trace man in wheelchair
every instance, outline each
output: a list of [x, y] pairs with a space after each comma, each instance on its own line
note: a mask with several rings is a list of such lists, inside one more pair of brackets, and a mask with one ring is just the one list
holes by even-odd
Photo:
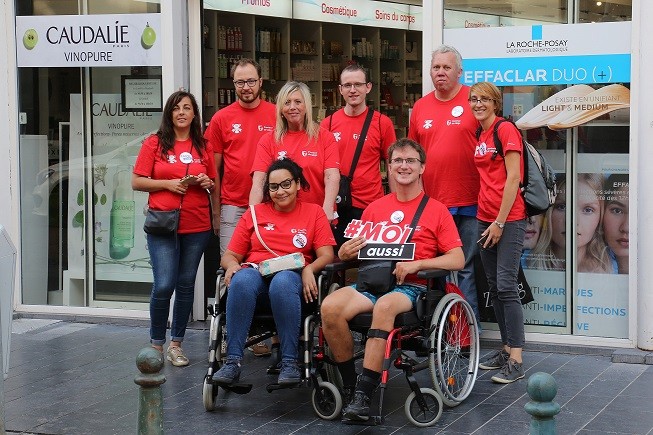
[[[465, 264], [461, 241], [451, 214], [444, 205], [433, 199], [427, 199], [416, 228], [412, 228], [411, 243], [415, 244], [414, 260], [395, 262], [393, 273], [397, 283], [388, 293], [378, 293], [359, 277], [357, 284], [339, 289], [325, 298], [321, 306], [321, 312], [323, 331], [343, 381], [343, 422], [365, 421], [369, 419], [370, 400], [380, 381], [386, 341], [398, 314], [412, 310], [421, 293], [426, 291], [426, 281], [417, 278], [417, 272], [428, 269], [460, 270]], [[410, 139], [400, 139], [389, 148], [389, 175], [395, 182], [395, 191], [371, 203], [363, 213], [361, 221], [393, 225], [410, 226], [424, 196], [421, 185], [421, 176], [424, 172], [426, 155], [422, 147]], [[372, 311], [372, 323], [367, 335], [362, 372], [357, 378], [353, 355], [353, 339], [348, 324], [356, 315]], [[356, 260], [359, 251], [368, 243], [364, 236], [352, 238], [342, 245], [338, 253], [341, 261]]]

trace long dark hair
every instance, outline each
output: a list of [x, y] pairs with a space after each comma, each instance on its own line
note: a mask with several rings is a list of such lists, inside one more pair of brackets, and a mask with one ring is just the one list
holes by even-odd
[[273, 161], [266, 172], [263, 194], [263, 202], [271, 201], [271, 198], [269, 188], [269, 178], [272, 171], [279, 170], [286, 170], [290, 173], [293, 180], [300, 183], [301, 190], [306, 191], [310, 191], [310, 186], [303, 174], [303, 169], [295, 162], [289, 158], [285, 158]]
[[175, 136], [174, 125], [172, 119], [173, 108], [185, 97], [189, 98], [193, 107], [194, 113], [194, 117], [191, 122], [190, 131], [190, 136], [193, 148], [200, 154], [205, 148], [205, 140], [202, 134], [201, 114], [200, 114], [197, 102], [194, 96], [190, 92], [180, 90], [175, 92], [167, 99], [163, 112], [160, 126], [156, 134], [158, 137], [161, 152], [164, 158], [167, 156], [168, 151], [174, 147], [175, 141]]

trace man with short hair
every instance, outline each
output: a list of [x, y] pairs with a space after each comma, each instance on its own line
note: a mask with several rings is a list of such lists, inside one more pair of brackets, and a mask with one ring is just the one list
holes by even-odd
[[[415, 244], [414, 260], [397, 262], [393, 273], [396, 278], [396, 285], [387, 293], [380, 296], [349, 286], [341, 288], [327, 296], [320, 307], [324, 334], [343, 380], [343, 421], [367, 421], [369, 417], [369, 403], [375, 389], [379, 386], [385, 347], [389, 332], [393, 329], [396, 315], [413, 309], [421, 294], [426, 291], [426, 281], [417, 278], [417, 271], [428, 269], [458, 270], [464, 266], [464, 257], [461, 247], [461, 242], [452, 217], [444, 205], [433, 199], [428, 200], [409, 241]], [[389, 175], [394, 181], [395, 191], [371, 203], [363, 212], [361, 221], [379, 225], [410, 226], [424, 195], [421, 185], [421, 176], [425, 170], [426, 156], [421, 146], [410, 139], [401, 139], [389, 148]], [[347, 323], [357, 315], [366, 312], [373, 312], [372, 323], [367, 335], [362, 374], [357, 381], [353, 355], [353, 339]], [[349, 240], [340, 247], [338, 254], [343, 261], [354, 260], [367, 242], [364, 236], [359, 236]]]
[[[249, 195], [253, 181], [249, 173], [256, 153], [256, 146], [259, 140], [266, 132], [273, 131], [276, 121], [275, 105], [261, 99], [262, 83], [260, 65], [252, 59], [244, 58], [237, 61], [232, 67], [231, 72], [237, 97], [237, 101], [217, 111], [211, 120], [204, 136], [212, 145], [215, 155], [215, 162], [218, 174], [216, 185], [212, 195], [213, 211], [213, 228], [220, 238], [220, 255], [224, 253], [230, 241], [238, 221], [249, 205]], [[257, 356], [269, 355], [271, 351], [264, 342], [251, 348]]]
[[475, 134], [479, 124], [473, 115], [468, 103], [469, 87], [459, 82], [462, 72], [462, 59], [460, 53], [452, 46], [440, 45], [432, 54], [430, 74], [435, 90], [418, 100], [413, 108], [410, 120], [408, 137], [420, 143], [425, 149], [429, 163], [424, 173], [423, 180], [425, 193], [447, 206], [455, 221], [462, 241], [465, 258], [465, 267], [457, 273], [457, 283], [465, 298], [473, 309], [480, 328], [480, 318], [474, 273], [474, 256], [478, 253], [477, 240], [478, 236], [476, 215], [479, 190], [480, 186], [479, 175], [474, 162], [474, 155], [477, 142]]
[[[393, 123], [387, 116], [377, 111], [373, 114], [351, 182], [352, 207], [347, 209], [338, 206], [338, 222], [334, 231], [338, 247], [345, 243], [344, 231], [351, 220], [360, 218], [365, 207], [384, 195], [380, 170], [380, 161], [387, 161], [387, 151], [390, 145], [396, 141], [396, 136]], [[344, 107], [322, 121], [321, 126], [332, 132], [339, 148], [341, 177], [348, 177], [362, 129], [370, 109], [366, 103], [366, 98], [372, 88], [365, 69], [356, 63], [344, 68], [340, 75], [340, 92], [346, 103]]]

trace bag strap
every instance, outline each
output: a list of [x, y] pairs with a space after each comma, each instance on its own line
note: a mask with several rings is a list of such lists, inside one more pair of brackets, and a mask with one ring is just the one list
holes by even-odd
[[407, 244], [412, 238], [415, 228], [416, 228], [423, 211], [430, 198], [430, 197], [425, 194], [424, 195], [418, 207], [411, 223], [411, 232], [409, 236], [406, 241]]
[[279, 257], [279, 255], [268, 247], [263, 240], [260, 233], [258, 229], [257, 219], [256, 218], [255, 207], [253, 204], [249, 205], [252, 217], [254, 226], [254, 229], [259, 240], [263, 246], [264, 248], [277, 257]]
[[366, 136], [370, 126], [374, 111], [374, 109], [369, 106], [368, 112], [361, 131], [350, 169], [348, 177], [350, 181], [353, 179], [353, 175], [357, 164], [360, 157]]
[[[186, 164], [186, 168], [185, 177], [187, 174], [188, 176], [190, 163]], [[179, 209], [180, 207], [180, 210], [183, 202], [183, 200], [185, 195], [179, 195], [181, 196]], [[191, 155], [192, 157], [192, 153], [193, 145], [191, 140], [191, 146], [189, 152]], [[192, 163], [192, 158], [191, 161]]]
[[[502, 144], [499, 137], [498, 132], [499, 125], [505, 122], [510, 122], [505, 119], [501, 119], [494, 125], [493, 137], [496, 153], [502, 157], [505, 157], [503, 151]], [[525, 153], [528, 152], [524, 143], [524, 139], [519, 131], [522, 142], [522, 159], [524, 163], [524, 174], [520, 183], [520, 190], [528, 183], [528, 159]]]

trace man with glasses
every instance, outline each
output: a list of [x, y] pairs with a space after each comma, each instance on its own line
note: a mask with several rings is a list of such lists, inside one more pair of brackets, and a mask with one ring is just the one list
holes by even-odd
[[[365, 207], [384, 194], [379, 166], [381, 161], [387, 160], [387, 149], [396, 139], [393, 123], [386, 115], [376, 111], [372, 117], [352, 179], [351, 184], [352, 208], [338, 207], [338, 219], [334, 234], [339, 247], [345, 242], [344, 230], [352, 219], [359, 219]], [[366, 106], [366, 98], [372, 88], [372, 84], [368, 79], [366, 70], [358, 64], [351, 64], [341, 71], [339, 89], [346, 103], [344, 107], [322, 121], [321, 126], [332, 132], [339, 148], [341, 177], [348, 176], [364, 123], [370, 109]]]
[[[231, 69], [237, 100], [228, 106], [221, 109], [212, 117], [204, 136], [213, 147], [218, 175], [212, 196], [213, 210], [213, 229], [220, 239], [220, 255], [224, 254], [238, 222], [243, 213], [247, 210], [252, 182], [249, 172], [256, 152], [256, 146], [260, 138], [266, 133], [274, 129], [276, 120], [275, 104], [261, 100], [262, 82], [260, 65], [252, 59], [243, 58], [236, 62]], [[258, 356], [270, 355], [271, 351], [264, 342], [250, 349]]]
[[465, 259], [465, 267], [457, 273], [457, 283], [465, 298], [473, 309], [480, 327], [480, 319], [474, 273], [474, 257], [478, 252], [477, 242], [478, 236], [476, 213], [480, 184], [479, 175], [474, 163], [475, 148], [477, 143], [475, 133], [479, 125], [473, 115], [468, 103], [469, 87], [461, 84], [459, 80], [462, 74], [462, 59], [460, 53], [451, 46], [441, 45], [432, 54], [430, 74], [435, 90], [418, 100], [414, 105], [410, 119], [408, 137], [420, 143], [425, 149], [429, 162], [423, 177], [424, 189], [426, 194], [447, 206], [453, 217], [461, 237]]
[[[336, 362], [343, 381], [343, 422], [368, 421], [370, 399], [380, 382], [383, 358], [388, 334], [393, 328], [396, 315], [413, 309], [421, 293], [426, 292], [426, 282], [416, 277], [418, 271], [428, 269], [458, 270], [464, 266], [464, 257], [459, 236], [453, 218], [445, 206], [436, 200], [429, 199], [419, 218], [417, 228], [414, 228], [410, 242], [415, 244], [414, 260], [397, 262], [393, 273], [396, 278], [396, 284], [392, 290], [382, 295], [360, 292], [353, 286], [343, 287], [328, 295], [320, 306], [324, 334]], [[361, 221], [384, 226], [410, 226], [424, 195], [420, 180], [426, 166], [426, 154], [420, 145], [409, 139], [400, 139], [388, 149], [390, 162], [388, 175], [394, 182], [395, 191], [371, 203], [363, 212]], [[357, 315], [366, 312], [373, 312], [371, 328], [367, 336], [362, 372], [357, 381], [353, 355], [353, 339], [347, 323]], [[338, 256], [344, 261], [356, 259], [360, 250], [367, 244], [366, 237], [361, 236], [350, 239], [339, 248]]]

